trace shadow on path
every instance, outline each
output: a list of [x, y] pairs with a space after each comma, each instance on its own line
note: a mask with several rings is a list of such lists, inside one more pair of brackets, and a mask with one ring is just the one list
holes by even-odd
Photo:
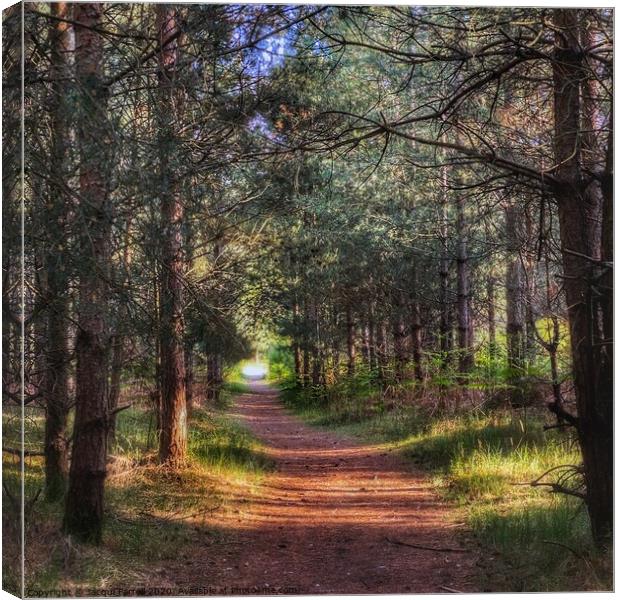
[[[309, 427], [283, 408], [276, 391], [261, 383], [251, 383], [250, 392], [238, 396], [232, 413], [260, 439], [277, 469], [267, 477], [257, 496], [248, 497], [241, 489], [233, 491], [233, 502], [238, 508], [224, 515], [215, 516], [214, 526], [235, 531], [234, 552], [210, 557], [206, 548], [196, 550], [191, 569], [176, 573], [177, 585], [214, 585], [238, 588], [238, 593], [277, 588], [289, 593], [384, 593], [472, 591], [475, 551], [461, 547], [457, 539], [453, 511], [438, 499], [428, 478], [398, 456], [379, 446], [365, 445], [330, 432]], [[463, 551], [436, 551], [397, 544], [393, 541], [433, 548]]]

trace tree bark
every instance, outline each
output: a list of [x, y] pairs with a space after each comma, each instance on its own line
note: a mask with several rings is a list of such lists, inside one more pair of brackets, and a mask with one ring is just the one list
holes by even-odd
[[518, 212], [515, 204], [510, 204], [505, 207], [505, 222], [506, 240], [508, 255], [508, 263], [506, 273], [506, 319], [507, 357], [510, 374], [510, 380], [516, 385], [523, 373], [525, 343], [524, 334], [524, 322], [525, 316], [523, 281], [523, 272], [520, 251], [521, 245], [518, 232]]
[[347, 375], [350, 377], [354, 376], [355, 372], [356, 346], [355, 348], [355, 323], [350, 306], [347, 306], [346, 313], [347, 341]]
[[[110, 414], [108, 436], [108, 443], [110, 447], [115, 441], [116, 427], [116, 410], [119, 404], [121, 389], [122, 373], [125, 357], [125, 329], [130, 316], [124, 301], [118, 311], [118, 321], [116, 325], [116, 330], [111, 341], [112, 354], [109, 399], [108, 403]], [[122, 274], [120, 278], [121, 285], [125, 288], [129, 286], [129, 271], [131, 263], [131, 219], [128, 219], [126, 224], [125, 233], [125, 238], [122, 262]]]
[[186, 400], [187, 412], [188, 417], [191, 415], [193, 407], [193, 397], [194, 375], [194, 345], [192, 340], [186, 339], [184, 346], [185, 370], [185, 378], [184, 383]]
[[369, 364], [370, 370], [374, 373], [377, 367], [377, 357], [376, 346], [375, 331], [376, 327], [375, 325], [373, 304], [371, 302], [369, 306], [368, 319], [368, 332], [369, 354]]
[[457, 313], [459, 357], [459, 374], [464, 375], [469, 373], [473, 366], [472, 341], [472, 327], [470, 311], [470, 301], [469, 262], [467, 250], [465, 204], [465, 199], [463, 195], [459, 195], [456, 202], [457, 214], [456, 228], [457, 232]]
[[403, 311], [407, 306], [401, 290], [395, 292], [393, 304], [392, 327], [392, 332], [394, 344], [394, 374], [396, 382], [401, 382], [404, 378], [407, 359], [407, 345], [406, 341], [407, 335], [407, 329], [405, 325]]
[[292, 345], [294, 361], [294, 373], [296, 385], [302, 385], [302, 379], [301, 350], [298, 342], [299, 328], [299, 306], [297, 302], [295, 302], [293, 308], [293, 341]]
[[221, 380], [220, 360], [218, 353], [208, 355], [207, 360], [207, 397], [216, 403], [219, 399], [220, 391], [222, 381]]
[[[600, 211], [596, 194], [588, 193], [588, 187], [597, 184], [582, 167], [580, 82], [584, 76], [584, 60], [579, 39], [579, 12], [574, 9], [555, 9], [553, 15], [556, 45], [553, 67], [555, 129], [554, 138], [556, 184], [554, 191], [558, 207], [564, 274], [564, 286], [568, 308], [575, 392], [578, 412], [577, 429], [583, 457], [587, 506], [594, 537], [600, 544], [611, 540], [613, 524], [613, 367], [611, 339], [607, 337], [604, 324], [612, 319], [611, 306], [598, 300], [602, 273], [611, 272], [611, 263], [602, 264], [598, 259], [601, 244], [597, 234], [596, 218]], [[603, 297], [611, 290], [601, 290]], [[606, 259], [609, 249], [605, 248]]]
[[182, 228], [184, 208], [178, 185], [174, 180], [174, 175], [170, 160], [175, 151], [173, 124], [178, 108], [177, 76], [178, 46], [176, 41], [166, 42], [177, 30], [176, 10], [160, 3], [156, 8], [159, 40], [162, 48], [158, 55], [158, 70], [160, 98], [160, 162], [161, 184], [162, 251], [161, 320], [161, 426], [159, 450], [159, 462], [175, 468], [185, 463], [187, 446], [187, 412], [185, 390], [185, 367], [183, 342], [184, 334], [183, 311], [183, 249]]
[[110, 243], [110, 227], [107, 182], [109, 140], [107, 135], [106, 102], [107, 91], [102, 82], [103, 38], [96, 30], [100, 25], [103, 5], [95, 3], [76, 3], [74, 7], [74, 19], [76, 23], [76, 70], [80, 103], [76, 129], [80, 150], [80, 206], [84, 221], [80, 242], [82, 262], [79, 285], [78, 332], [76, 343], [76, 406], [71, 463], [63, 526], [64, 531], [84, 541], [100, 543], [102, 534], [104, 493], [107, 451], [107, 407], [108, 351], [109, 341], [107, 307]]
[[496, 317], [495, 312], [495, 291], [494, 278], [492, 273], [490, 273], [487, 278], [487, 316], [488, 328], [489, 346], [488, 348], [490, 364], [494, 361], [497, 352], [496, 341], [496, 325], [495, 321]]
[[367, 324], [363, 324], [361, 328], [361, 351], [362, 359], [365, 365], [370, 369], [370, 338], [369, 329]]
[[[66, 164], [69, 129], [68, 114], [62, 80], [70, 75], [69, 53], [73, 51], [71, 26], [67, 21], [57, 20], [50, 24], [51, 51], [51, 134], [49, 199], [47, 204], [45, 220], [50, 233], [45, 254], [47, 310], [47, 347], [43, 354], [45, 362], [45, 375], [44, 379], [46, 412], [45, 431], [45, 494], [48, 501], [58, 501], [65, 493], [69, 466], [68, 459], [67, 424], [70, 403], [68, 385], [69, 352], [68, 337], [68, 313], [69, 307], [67, 293], [68, 278], [65, 269], [66, 222], [69, 210], [69, 200], [64, 190], [67, 169]], [[61, 2], [51, 4], [52, 15], [60, 19], [72, 20], [72, 12], [69, 4]]]
[[414, 364], [414, 373], [417, 381], [423, 381], [424, 375], [422, 360], [422, 331], [421, 312], [420, 303], [418, 299], [419, 294], [418, 289], [418, 270], [414, 265], [413, 274], [413, 298], [411, 306], [411, 347], [412, 357]]
[[378, 377], [381, 382], [385, 384], [386, 378], [387, 364], [388, 360], [387, 355], [387, 343], [386, 328], [383, 322], [378, 322], [376, 329], [377, 364]]
[[442, 210], [440, 231], [441, 241], [441, 251], [439, 265], [440, 293], [440, 321], [439, 326], [440, 348], [442, 355], [444, 367], [448, 365], [452, 348], [452, 329], [450, 300], [449, 277], [449, 268], [450, 262], [448, 252], [448, 190], [447, 167], [443, 166], [441, 170], [441, 183], [442, 193], [441, 204]]

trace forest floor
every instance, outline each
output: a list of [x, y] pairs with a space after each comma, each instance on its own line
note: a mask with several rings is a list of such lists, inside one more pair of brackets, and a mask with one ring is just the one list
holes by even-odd
[[[585, 512], [575, 502], [523, 485], [553, 466], [579, 460], [571, 442], [558, 431], [544, 432], [538, 417], [519, 415], [428, 416], [416, 407], [398, 406], [380, 413], [368, 412], [372, 398], [347, 394], [330, 409], [292, 403], [284, 387], [282, 393], [264, 384], [228, 383], [219, 404], [194, 407], [190, 418], [187, 467], [174, 473], [157, 464], [152, 409], [135, 388], [125, 390], [136, 403], [119, 415], [106, 486], [106, 519], [102, 546], [93, 547], [75, 543], [61, 533], [63, 502], [45, 502], [39, 497], [44, 475], [42, 458], [36, 455], [27, 457], [25, 487], [29, 508], [26, 521], [26, 585], [28, 596], [177, 595], [241, 595], [252, 594], [611, 590], [611, 555], [599, 555], [591, 546]], [[16, 544], [4, 544], [3, 586], [14, 591], [19, 587], [19, 519], [9, 510], [21, 484], [18, 456], [3, 453], [4, 540], [15, 538]], [[42, 446], [42, 412], [36, 410], [26, 422], [30, 448]], [[3, 418], [6, 443], [18, 438], [18, 415], [5, 410]]]
[[456, 512], [435, 494], [430, 478], [399, 456], [379, 444], [367, 445], [335, 433], [308, 426], [284, 409], [276, 391], [263, 384], [253, 383], [248, 392], [238, 396], [231, 412], [261, 441], [263, 451], [274, 461], [275, 469], [265, 476], [258, 492], [249, 496], [239, 489], [232, 501], [232, 510], [214, 515], [212, 525], [236, 532], [230, 546], [224, 554], [208, 544], [192, 548], [191, 560], [167, 570], [164, 585], [195, 591], [208, 586], [213, 593], [384, 593], [474, 591], [476, 548], [472, 545], [464, 545]]

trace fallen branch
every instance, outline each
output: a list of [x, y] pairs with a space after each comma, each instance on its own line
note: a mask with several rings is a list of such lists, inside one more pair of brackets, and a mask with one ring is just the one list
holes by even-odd
[[[163, 515], [159, 516], [147, 511], [140, 511], [139, 514], [141, 516], [153, 519], [160, 521], [169, 522], [180, 522], [206, 515], [206, 514], [214, 512], [223, 506], [223, 502], [213, 507], [206, 508], [194, 513], [188, 515], [180, 516], [165, 516]], [[177, 512], [171, 515], [175, 515], [179, 513]]]
[[469, 550], [457, 548], [441, 547], [434, 547], [403, 542], [399, 540], [393, 540], [386, 537], [385, 539], [389, 542], [393, 544], [398, 545], [419, 549], [438, 552], [449, 552], [468, 553]]
[[533, 487], [538, 487], [545, 486], [550, 488], [550, 493], [557, 493], [572, 496], [580, 499], [586, 501], [586, 494], [581, 492], [576, 491], [554, 483], [533, 482], [529, 485]]
[[584, 561], [589, 565], [589, 561], [582, 555], [574, 549], [567, 545], [560, 542], [548, 540], [542, 540], [542, 543], [547, 544], [558, 546], [563, 548], [569, 551], [576, 557]]
[[133, 403], [129, 403], [127, 404], [121, 405], [115, 408], [109, 412], [109, 416], [111, 416], [115, 415], [120, 412], [129, 408], [132, 407]]

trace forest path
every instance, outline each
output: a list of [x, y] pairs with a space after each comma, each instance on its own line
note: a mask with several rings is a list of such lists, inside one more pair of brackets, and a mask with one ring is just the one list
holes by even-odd
[[284, 409], [276, 391], [264, 384], [252, 383], [248, 392], [237, 397], [232, 413], [260, 439], [277, 468], [267, 475], [257, 496], [236, 497], [237, 509], [217, 525], [234, 531], [234, 550], [223, 557], [213, 548], [195, 549], [191, 569], [176, 573], [177, 585], [227, 586], [227, 593], [258, 593], [274, 592], [295, 593], [403, 593], [473, 591], [476, 553], [471, 547], [459, 552], [422, 549], [394, 543], [399, 542], [437, 548], [460, 549], [454, 512], [439, 500], [428, 477], [416, 470], [401, 457], [378, 446], [366, 445], [327, 431], [308, 426]]

